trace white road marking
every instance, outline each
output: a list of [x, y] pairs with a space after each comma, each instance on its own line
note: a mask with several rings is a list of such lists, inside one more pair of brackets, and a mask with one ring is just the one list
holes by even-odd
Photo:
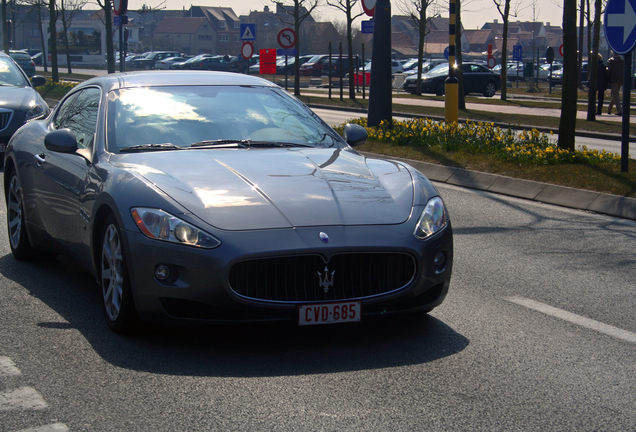
[[578, 315], [532, 300], [521, 297], [516, 296], [504, 298], [509, 301], [528, 308], [581, 326], [631, 343], [636, 343], [636, 333], [634, 333], [609, 325]]
[[30, 387], [21, 387], [21, 388], [11, 391], [0, 393], [0, 411], [4, 411], [16, 409], [44, 409], [48, 407], [48, 405], [44, 400], [38, 391]]
[[22, 429], [15, 432], [68, 432], [69, 430], [65, 424], [61, 423], [56, 423], [48, 425], [32, 428]]
[[0, 376], [13, 376], [20, 375], [21, 371], [16, 367], [14, 362], [10, 358], [6, 357], [0, 356]]

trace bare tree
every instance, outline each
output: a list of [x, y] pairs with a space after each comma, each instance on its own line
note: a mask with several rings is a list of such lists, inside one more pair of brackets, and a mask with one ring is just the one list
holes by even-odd
[[70, 56], [69, 29], [76, 14], [82, 7], [88, 3], [88, 0], [60, 0], [60, 13], [63, 31], [63, 38], [65, 46], [68, 73], [71, 74], [72, 72]]
[[[296, 34], [296, 46], [300, 46], [300, 29], [304, 20], [310, 17], [311, 13], [319, 5], [319, 0], [293, 0], [293, 7], [286, 7], [279, 3], [276, 3], [278, 7], [282, 7], [284, 11], [289, 17], [291, 21], [286, 21], [281, 18], [281, 22], [294, 26], [294, 30]], [[294, 95], [300, 96], [300, 81], [299, 72], [300, 66], [299, 51], [297, 48], [295, 59], [294, 90]]]
[[418, 59], [417, 82], [416, 94], [421, 96], [421, 79], [423, 71], [423, 66], [424, 44], [426, 40], [426, 37], [430, 31], [428, 23], [432, 17], [428, 15], [428, 10], [434, 4], [435, 0], [406, 0], [399, 7], [402, 12], [410, 17], [411, 19], [418, 28], [418, 34], [419, 38], [418, 45]]
[[502, 50], [501, 80], [502, 80], [501, 100], [506, 100], [507, 96], [507, 66], [508, 50], [507, 52], [509, 20], [510, 16], [516, 17], [522, 8], [521, 7], [521, 0], [516, 0], [512, 3], [513, 0], [493, 0], [494, 3], [503, 21]]
[[42, 64], [46, 73], [48, 71], [47, 60], [46, 55], [48, 51], [47, 49], [44, 32], [42, 31], [43, 27], [43, 22], [45, 19], [47, 4], [45, 0], [33, 0], [26, 3], [31, 6], [28, 15], [29, 19], [38, 25], [40, 35], [42, 50]]
[[114, 50], [113, 35], [112, 20], [111, 16], [112, 6], [111, 0], [97, 0], [97, 3], [104, 13], [103, 20], [104, 18], [103, 24], [104, 22], [106, 33], [106, 45], [107, 67], [108, 73], [115, 73], [115, 63]]
[[564, 57], [561, 112], [559, 127], [559, 136], [558, 147], [567, 150], [574, 151], [575, 147], [575, 139], [578, 90], [577, 81], [577, 57], [576, 52], [577, 40], [576, 9], [577, 7], [576, 0], [563, 0], [563, 45]]
[[350, 78], [349, 81], [349, 95], [350, 99], [355, 99], [355, 89], [353, 77], [354, 75], [353, 50], [353, 37], [352, 24], [355, 19], [364, 14], [364, 12], [360, 12], [356, 14], [353, 12], [353, 8], [358, 4], [358, 0], [326, 0], [327, 4], [340, 10], [345, 13], [346, 19], [346, 33], [348, 53], [348, 73]]

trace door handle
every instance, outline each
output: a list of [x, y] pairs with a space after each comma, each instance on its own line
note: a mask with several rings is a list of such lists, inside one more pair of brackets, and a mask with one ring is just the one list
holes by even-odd
[[44, 153], [40, 153], [40, 154], [35, 155], [35, 158], [38, 165], [39, 166], [45, 163], [45, 157]]

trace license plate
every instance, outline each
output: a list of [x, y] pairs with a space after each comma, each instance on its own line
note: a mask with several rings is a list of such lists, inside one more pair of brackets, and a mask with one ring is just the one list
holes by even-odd
[[361, 301], [352, 301], [350, 302], [345, 302], [305, 305], [299, 306], [299, 325], [311, 325], [348, 322], [356, 322], [361, 320]]

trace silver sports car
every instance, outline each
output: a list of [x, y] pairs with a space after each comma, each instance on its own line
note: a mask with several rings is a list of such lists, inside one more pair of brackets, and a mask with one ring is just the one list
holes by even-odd
[[106, 321], [114, 332], [128, 331], [139, 321], [209, 322], [291, 320], [300, 325], [353, 322], [375, 315], [430, 310], [444, 301], [451, 277], [453, 250], [451, 225], [445, 205], [435, 188], [420, 172], [400, 162], [364, 157], [352, 148], [366, 141], [367, 131], [358, 125], [346, 125], [342, 138], [303, 104], [274, 84], [256, 77], [230, 73], [168, 72], [115, 74], [88, 80], [69, 92], [46, 119], [30, 122], [15, 133], [6, 150], [4, 178], [10, 245], [14, 256], [21, 260], [63, 252], [72, 255], [94, 275], [101, 288]]

